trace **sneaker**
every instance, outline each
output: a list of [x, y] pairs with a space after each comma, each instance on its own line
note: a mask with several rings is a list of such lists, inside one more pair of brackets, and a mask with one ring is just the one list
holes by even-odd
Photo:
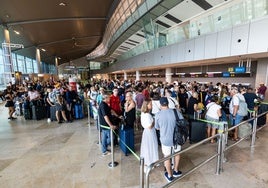
[[165, 179], [168, 181], [166, 182], [171, 182], [173, 179], [173, 177], [169, 177], [168, 173], [166, 172], [164, 173]]
[[180, 171], [173, 171], [173, 175], [174, 177], [178, 177], [182, 176], [182, 172]]
[[103, 153], [102, 154], [103, 158], [105, 156], [107, 156], [111, 154], [111, 152], [107, 151]]

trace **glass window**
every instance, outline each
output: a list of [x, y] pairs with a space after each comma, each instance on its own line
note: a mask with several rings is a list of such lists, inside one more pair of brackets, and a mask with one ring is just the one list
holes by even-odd
[[33, 60], [33, 71], [34, 73], [38, 73], [38, 68], [37, 61], [35, 60]]
[[25, 65], [25, 61], [24, 56], [18, 55], [17, 54], [17, 58], [18, 70], [19, 72], [26, 73]]
[[16, 54], [14, 53], [12, 53], [12, 61], [13, 67], [13, 71], [18, 71], [17, 63]]
[[267, 1], [265, 0], [251, 0], [254, 1], [250, 4], [253, 6], [254, 6], [255, 18], [257, 18], [267, 15]]
[[26, 58], [26, 67], [27, 73], [33, 73], [33, 66], [32, 59], [28, 58]]

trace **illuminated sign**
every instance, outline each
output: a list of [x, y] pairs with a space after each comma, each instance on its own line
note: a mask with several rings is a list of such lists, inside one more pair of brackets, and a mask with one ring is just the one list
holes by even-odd
[[244, 67], [235, 67], [235, 71], [233, 72], [238, 73], [245, 73], [246, 72], [246, 68]]

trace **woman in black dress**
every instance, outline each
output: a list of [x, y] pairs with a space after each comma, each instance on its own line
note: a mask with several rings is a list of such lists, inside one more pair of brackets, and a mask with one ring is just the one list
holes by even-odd
[[8, 119], [12, 120], [15, 119], [17, 119], [12, 116], [15, 111], [13, 99], [15, 94], [12, 90], [10, 86], [7, 86], [7, 89], [5, 91], [5, 97], [6, 101], [5, 108], [6, 106], [9, 110], [8, 115], [9, 115]]
[[134, 124], [136, 119], [136, 105], [133, 99], [132, 94], [131, 92], [127, 92], [125, 96], [126, 97], [126, 101], [124, 106], [125, 114], [125, 119], [126, 127], [129, 128], [134, 128]]

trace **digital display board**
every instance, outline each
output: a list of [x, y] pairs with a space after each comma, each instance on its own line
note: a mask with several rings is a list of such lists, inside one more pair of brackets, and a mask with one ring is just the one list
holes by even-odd
[[233, 72], [238, 73], [245, 73], [246, 72], [246, 68], [244, 67], [235, 67], [235, 71]]

